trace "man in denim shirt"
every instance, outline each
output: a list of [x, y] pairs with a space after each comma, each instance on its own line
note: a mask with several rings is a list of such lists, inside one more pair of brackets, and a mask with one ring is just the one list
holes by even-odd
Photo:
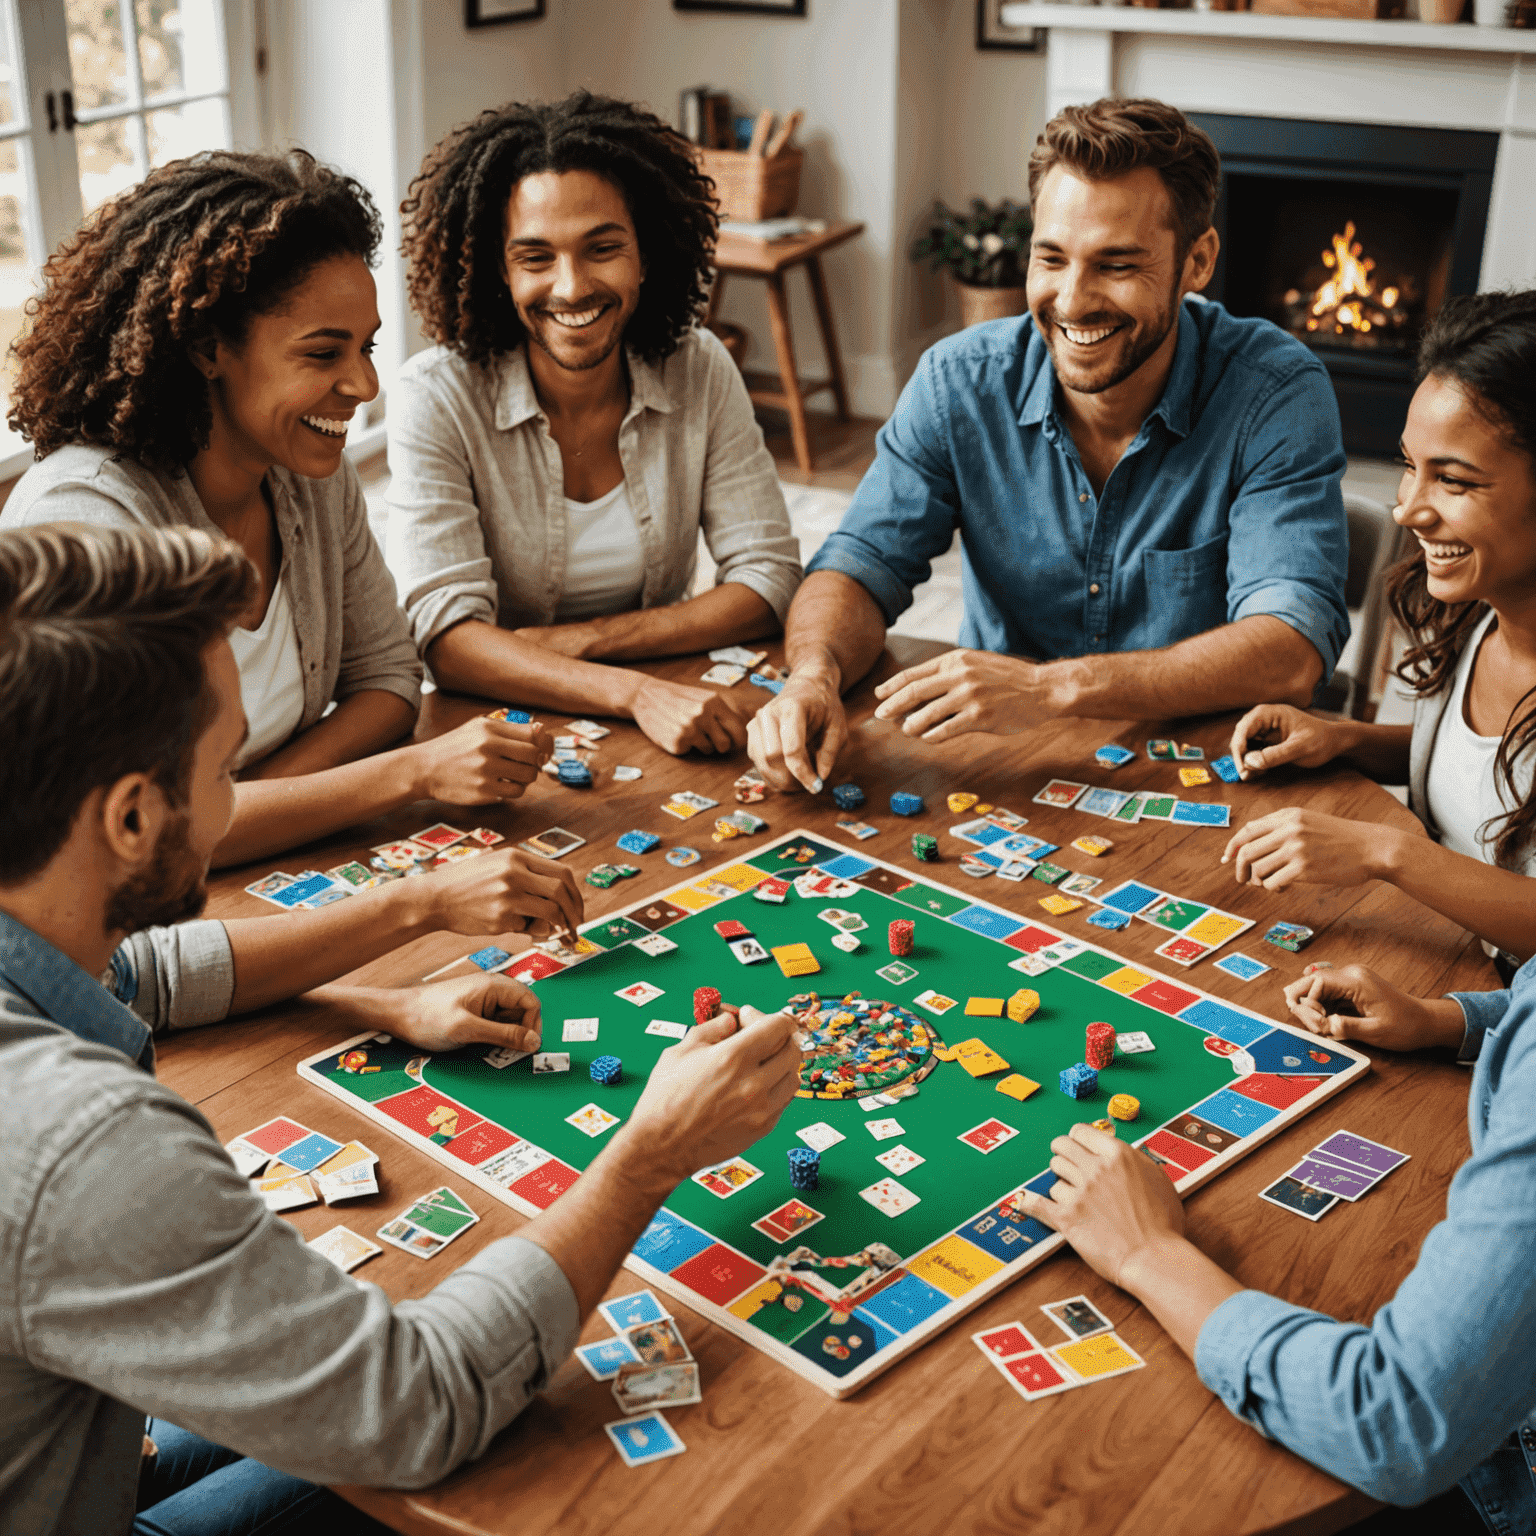
[[1182, 716], [1279, 699], [1304, 706], [1331, 671], [1349, 631], [1342, 591], [1348, 547], [1339, 481], [1345, 466], [1336, 403], [1324, 368], [1303, 344], [1264, 320], [1240, 319], [1195, 298], [1214, 270], [1219, 241], [1211, 222], [1220, 169], [1214, 144], [1178, 111], [1153, 101], [1107, 101], [1067, 109], [1049, 124], [1029, 163], [1034, 226], [1028, 281], [1030, 316], [972, 328], [928, 350], [878, 439], [877, 456], [841, 525], [813, 557], [785, 629], [792, 680], [749, 729], [752, 757], [776, 785], [820, 789], [847, 735], [839, 694], [873, 666], [892, 624], [960, 529], [966, 612], [958, 649], [882, 683], [877, 714], [934, 743], [967, 731], [1016, 732], [1057, 714], [1120, 719]]
[[1415, 1505], [1434, 1498], [1433, 1519], [1415, 1527], [1449, 1535], [1485, 1526], [1502, 1536], [1536, 1532], [1536, 1384], [1528, 1345], [1536, 1320], [1536, 1226], [1530, 1216], [1536, 1180], [1536, 963], [1524, 965], [1508, 991], [1417, 1001], [1360, 967], [1318, 973], [1287, 986], [1287, 999], [1298, 1020], [1317, 1033], [1403, 1051], [1444, 1045], [1473, 1065], [1469, 1103], [1471, 1156], [1451, 1182], [1445, 1218], [1424, 1240], [1416, 1266], [1368, 1325], [1341, 1322], [1242, 1286], [1184, 1238], [1180, 1201], [1160, 1169], [1126, 1144], [1083, 1124], [1053, 1143], [1056, 1184], [1049, 1196], [1027, 1195], [1027, 1213], [1063, 1232], [1086, 1263], [1143, 1302], [1194, 1361], [1199, 1377], [1236, 1414], [1330, 1474], [1391, 1505]]

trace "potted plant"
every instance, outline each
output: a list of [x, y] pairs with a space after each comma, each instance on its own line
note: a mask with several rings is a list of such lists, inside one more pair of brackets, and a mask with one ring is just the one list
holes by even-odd
[[929, 227], [912, 245], [910, 256], [913, 261], [929, 260], [934, 271], [947, 267], [958, 285], [963, 326], [1025, 313], [1028, 308], [1024, 283], [1032, 225], [1029, 209], [1007, 198], [994, 205], [975, 197], [968, 214], [960, 214], [937, 201]]

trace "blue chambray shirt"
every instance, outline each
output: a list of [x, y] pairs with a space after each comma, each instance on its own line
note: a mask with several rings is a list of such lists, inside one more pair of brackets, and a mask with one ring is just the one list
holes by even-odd
[[1468, 1018], [1462, 1059], [1476, 1057], [1468, 1100], [1472, 1155], [1451, 1182], [1445, 1218], [1427, 1235], [1414, 1269], [1368, 1325], [1342, 1323], [1259, 1292], [1243, 1291], [1216, 1307], [1201, 1329], [1194, 1358], [1200, 1378], [1235, 1413], [1317, 1466], [1384, 1502], [1412, 1506], [1462, 1480], [1476, 1503], [1495, 1491], [1510, 1532], [1536, 1531], [1536, 1484], [1522, 1466], [1502, 1477], [1488, 1458], [1507, 1436], [1531, 1422], [1536, 1391], [1536, 1178], [1536, 961], [1522, 967], [1509, 992], [1455, 994]]
[[893, 623], [959, 527], [962, 536], [965, 613], [960, 645], [1044, 660], [1163, 647], [1253, 614], [1273, 614], [1311, 641], [1329, 677], [1350, 631], [1344, 597], [1347, 537], [1340, 484], [1345, 465], [1336, 401], [1325, 370], [1305, 346], [1267, 321], [1235, 318], [1218, 304], [1186, 300], [1181, 309], [1175, 360], [1162, 397], [1096, 497], [1057, 405], [1053, 364], [1029, 316], [975, 326], [928, 349], [877, 439], [877, 454], [842, 522], [811, 560], [808, 570], [836, 570], [859, 580]]

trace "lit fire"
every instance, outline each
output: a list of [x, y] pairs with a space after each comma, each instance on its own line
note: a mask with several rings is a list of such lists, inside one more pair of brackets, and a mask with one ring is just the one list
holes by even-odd
[[1309, 296], [1293, 288], [1284, 296], [1295, 330], [1300, 319], [1306, 332], [1317, 334], [1319, 340], [1335, 337], [1365, 337], [1376, 331], [1397, 329], [1409, 321], [1402, 288], [1391, 285], [1376, 289], [1376, 262], [1364, 255], [1353, 221], [1348, 221], [1342, 234], [1333, 234], [1330, 247], [1321, 253], [1321, 260], [1331, 274]]

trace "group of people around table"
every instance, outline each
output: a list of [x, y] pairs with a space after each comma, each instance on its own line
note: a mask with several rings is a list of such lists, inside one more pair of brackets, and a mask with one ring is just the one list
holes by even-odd
[[[1349, 637], [1340, 422], [1326, 370], [1298, 339], [1200, 298], [1217, 262], [1218, 153], [1203, 131], [1161, 102], [1106, 100], [1058, 114], [1030, 156], [1029, 314], [972, 328], [929, 349], [904, 390], [842, 524], [802, 572], [781, 489], [739, 373], [701, 316], [717, 222], [710, 185], [680, 137], [639, 107], [586, 94], [482, 113], [432, 150], [403, 208], [409, 296], [431, 345], [392, 384], [388, 531], [381, 551], [344, 444], [349, 421], [376, 393], [378, 214], [364, 187], [307, 157], [208, 152], [161, 168], [99, 209], [51, 259], [14, 354], [11, 420], [38, 454], [0, 511], [0, 1356], [0, 1536], [192, 1536], [377, 1529], [324, 1485], [426, 1486], [480, 1453], [556, 1371], [633, 1243], [677, 1182], [766, 1135], [798, 1085], [794, 1022], [733, 1005], [663, 1054], [632, 1115], [557, 1205], [408, 1303], [343, 1276], [250, 1192], [199, 1112], [154, 1080], [154, 1037], [305, 995], [350, 1027], [385, 1030], [431, 1052], [474, 1042], [537, 1050], [541, 1012], [533, 991], [498, 974], [395, 990], [336, 981], [418, 935], [574, 932], [584, 904], [568, 869], [503, 850], [311, 912], [202, 922], [208, 871], [307, 843], [425, 798], [468, 807], [516, 800], [551, 753], [544, 729], [486, 718], [414, 743], [421, 682], [539, 710], [627, 717], [666, 752], [749, 753], [775, 787], [821, 794], [848, 740], [843, 695], [873, 669], [891, 626], [959, 529], [966, 591], [962, 646], [879, 684], [877, 718], [926, 741], [1023, 731], [1052, 716], [1139, 720], [1244, 709], [1231, 745], [1244, 777], [1341, 760], [1408, 791], [1424, 835], [1291, 808], [1239, 827], [1222, 856], [1244, 884], [1389, 882], [1483, 939], [1512, 989], [1419, 1001], [1358, 966], [1315, 973], [1285, 989], [1292, 1013], [1315, 1032], [1405, 1051], [1440, 1045], [1471, 1065], [1471, 1154], [1403, 1287], [1369, 1324], [1341, 1323], [1246, 1288], [1184, 1240], [1178, 1196], [1149, 1159], [1087, 1124], [1053, 1144], [1056, 1187], [1025, 1206], [1155, 1314], [1234, 1413], [1345, 1481], [1397, 1505], [1434, 1500], [1438, 1530], [1536, 1531], [1536, 1387], [1517, 1343], [1535, 1316], [1536, 989], [1520, 966], [1536, 949], [1532, 748], [1536, 732], [1536, 291], [1450, 298], [1426, 328], [1393, 517], [1417, 542], [1389, 577], [1413, 726], [1367, 725], [1310, 711]], [[623, 666], [782, 633], [789, 681], [747, 720], [733, 696]], [[695, 591], [700, 534], [716, 564], [713, 586]]]

